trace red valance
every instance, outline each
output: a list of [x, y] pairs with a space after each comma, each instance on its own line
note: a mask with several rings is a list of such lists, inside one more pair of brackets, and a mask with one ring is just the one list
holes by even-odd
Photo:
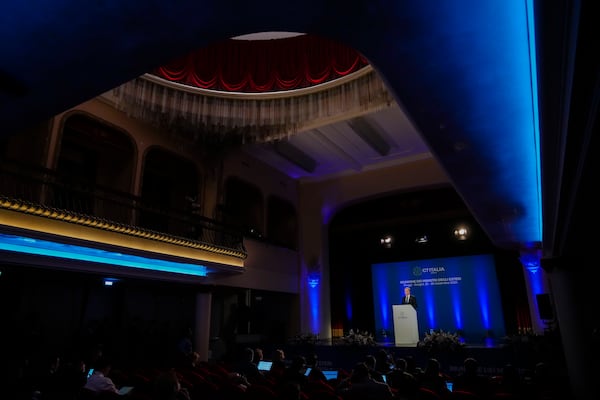
[[292, 90], [320, 84], [352, 73], [367, 65], [368, 61], [357, 51], [336, 42], [312, 35], [302, 35], [282, 39], [260, 40], [226, 40], [193, 52], [158, 69], [152, 73], [167, 80], [211, 90], [243, 92], [266, 92]]

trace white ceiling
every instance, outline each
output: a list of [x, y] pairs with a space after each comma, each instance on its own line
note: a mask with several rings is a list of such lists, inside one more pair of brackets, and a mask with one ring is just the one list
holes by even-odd
[[[245, 146], [244, 150], [278, 170], [293, 178], [308, 181], [327, 179], [332, 177], [431, 157], [428, 147], [417, 130], [397, 104], [393, 104], [388, 108], [353, 119], [337, 122], [297, 133], [280, 144], [254, 144]], [[381, 154], [362, 137], [381, 139], [383, 148], [389, 147], [387, 154]], [[314, 170], [305, 170], [292, 160], [303, 160], [309, 167], [314, 160]], [[372, 128], [372, 132], [368, 133], [368, 127]]]

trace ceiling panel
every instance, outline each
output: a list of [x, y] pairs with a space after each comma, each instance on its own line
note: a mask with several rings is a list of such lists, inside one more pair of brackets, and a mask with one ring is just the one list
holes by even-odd
[[428, 147], [402, 110], [395, 104], [388, 108], [360, 117], [360, 125], [366, 124], [375, 130], [372, 134], [377, 136], [389, 146], [389, 153], [382, 155], [358, 134], [349, 121], [341, 121], [298, 133], [285, 140], [298, 151], [315, 160], [316, 164], [314, 171], [310, 172], [302, 169], [291, 160], [278, 152], [276, 147], [272, 144], [254, 144], [245, 147], [245, 151], [260, 159], [269, 165], [291, 177], [306, 180], [325, 179], [341, 174], [356, 172], [408, 161], [430, 155]]

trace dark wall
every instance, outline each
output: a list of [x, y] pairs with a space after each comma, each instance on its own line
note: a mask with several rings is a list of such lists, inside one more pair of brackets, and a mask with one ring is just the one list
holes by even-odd
[[0, 313], [3, 323], [1, 346], [1, 354], [18, 358], [25, 356], [33, 359], [42, 358], [50, 354], [58, 354], [70, 358], [87, 358], [92, 350], [100, 345], [104, 352], [116, 361], [126, 363], [138, 360], [166, 363], [172, 356], [181, 333], [192, 321], [195, 303], [194, 290], [171, 284], [125, 280], [117, 282], [111, 287], [104, 286], [103, 277], [92, 274], [45, 270], [22, 266], [2, 266], [0, 280]]
[[[117, 280], [112, 287], [105, 286], [103, 275], [11, 264], [0, 263], [0, 318], [2, 322], [0, 333], [0, 366], [7, 360], [45, 360], [51, 355], [59, 355], [67, 359], [89, 359], [98, 346], [119, 365], [169, 366], [178, 360], [177, 345], [189, 327], [195, 329], [196, 295], [200, 292], [212, 292], [212, 304], [210, 333], [214, 356], [225, 358], [235, 351], [242, 337], [255, 337], [259, 345], [280, 345], [286, 341], [286, 327], [290, 325], [290, 310], [297, 296], [291, 294], [218, 286], [180, 283], [127, 277]], [[246, 305], [247, 297], [251, 302]]]

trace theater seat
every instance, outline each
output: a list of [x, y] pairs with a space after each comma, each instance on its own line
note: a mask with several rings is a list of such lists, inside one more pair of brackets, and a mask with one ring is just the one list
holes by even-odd
[[448, 399], [453, 400], [482, 400], [481, 397], [471, 392], [459, 390], [455, 390], [455, 391], [449, 393]]
[[442, 400], [442, 397], [435, 392], [429, 389], [422, 387], [420, 387], [417, 391], [416, 399], [419, 400]]

